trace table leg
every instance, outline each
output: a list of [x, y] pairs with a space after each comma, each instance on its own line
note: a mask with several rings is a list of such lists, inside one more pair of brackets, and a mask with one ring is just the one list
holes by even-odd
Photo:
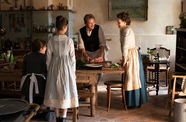
[[77, 107], [76, 107], [74, 108], [73, 109], [73, 122], [77, 122]]
[[0, 89], [2, 89], [3, 88], [3, 84], [0, 80]]
[[93, 96], [91, 100], [92, 104], [92, 115], [94, 118], [96, 111], [96, 107], [95, 109], [96, 105], [96, 102], [97, 98], [96, 100], [97, 95], [96, 86], [97, 85], [96, 82], [96, 75], [91, 75], [90, 77], [90, 81], [92, 85], [91, 89], [91, 93], [93, 93]]
[[145, 80], [147, 83], [147, 66], [144, 66], [144, 72]]
[[97, 74], [94, 75], [95, 88], [95, 94], [96, 104], [94, 105], [98, 106], [98, 88], [97, 90], [98, 86], [98, 84], [97, 80], [98, 82], [97, 77], [98, 79]]
[[156, 95], [158, 95], [159, 87], [159, 64], [155, 64], [155, 68], [156, 72], [155, 70], [156, 77], [155, 75], [156, 79]]
[[2, 88], [0, 89], [4, 90], [5, 88], [5, 84], [4, 86], [5, 82], [3, 80], [2, 83]]
[[94, 105], [98, 106], [98, 92], [97, 87], [98, 89], [97, 84], [96, 82], [95, 87], [95, 94], [96, 104]]

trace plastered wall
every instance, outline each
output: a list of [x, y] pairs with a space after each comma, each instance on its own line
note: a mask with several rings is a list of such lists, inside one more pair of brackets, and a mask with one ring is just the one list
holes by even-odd
[[[132, 21], [131, 28], [134, 30], [136, 38], [136, 44], [141, 47], [141, 51], [142, 53], [146, 53], [146, 49], [155, 47], [155, 45], [160, 44], [165, 47], [171, 49], [171, 69], [174, 69], [174, 63], [176, 40], [176, 35], [166, 35], [165, 32], [165, 27], [169, 25], [172, 25], [178, 28], [180, 23], [179, 18], [178, 18], [181, 11], [181, 0], [148, 0], [148, 20], [146, 21]], [[116, 21], [109, 21], [108, 18], [108, 0], [73, 0], [73, 8], [76, 12], [74, 15], [74, 33], [75, 33], [84, 25], [83, 20], [84, 15], [88, 13], [91, 13], [95, 15], [97, 24], [101, 25], [104, 31], [105, 35], [107, 39], [111, 39], [111, 41], [107, 41], [107, 45], [108, 44], [110, 48], [109, 53], [109, 60], [111, 60], [114, 62], [120, 61], [119, 60], [121, 56], [120, 50], [119, 35], [119, 29], [118, 29]], [[35, 8], [39, 8], [53, 4], [56, 5], [60, 2], [64, 2], [64, 5], [67, 4], [67, 0], [33, 0], [32, 3]], [[7, 9], [11, 6], [2, 4], [1, 7], [3, 9]], [[29, 0], [26, 0], [28, 5], [29, 4]]]
[[[136, 44], [141, 47], [141, 52], [146, 54], [146, 50], [149, 46], [149, 48], [153, 48], [157, 45], [155, 44], [160, 44], [165, 47], [171, 50], [171, 69], [174, 69], [174, 63], [176, 40], [176, 35], [166, 35], [165, 32], [165, 27], [169, 25], [174, 25], [172, 26], [179, 27], [180, 22], [178, 17], [181, 11], [181, 0], [148, 0], [148, 20], [146, 21], [132, 21], [131, 28], [134, 30], [136, 38]], [[121, 56], [120, 50], [119, 35], [119, 30], [117, 26], [117, 22], [115, 21], [109, 21], [108, 18], [108, 0], [74, 0], [74, 9], [76, 12], [74, 15], [74, 32], [76, 32], [84, 25], [83, 20], [84, 15], [87, 13], [91, 13], [95, 15], [97, 24], [101, 25], [104, 31], [105, 35], [107, 39], [111, 39], [111, 41], [107, 41], [107, 45], [108, 44], [110, 48], [109, 53], [109, 60], [111, 60], [115, 62], [119, 61], [119, 60]]]

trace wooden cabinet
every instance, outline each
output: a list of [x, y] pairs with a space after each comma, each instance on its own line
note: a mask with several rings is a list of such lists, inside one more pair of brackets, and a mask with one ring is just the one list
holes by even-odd
[[176, 55], [175, 70], [177, 72], [186, 72], [186, 28], [179, 28], [181, 29], [177, 29], [177, 33], [176, 48]]
[[0, 27], [2, 27], [6, 30], [6, 34], [4, 36], [0, 36], [0, 49], [4, 47], [7, 40], [10, 40], [13, 44], [15, 48], [20, 48], [20, 47], [20, 45], [17, 45], [21, 42], [24, 42], [25, 44], [25, 48], [29, 47], [30, 44], [29, 41], [31, 38], [31, 12], [29, 11], [0, 11]]
[[[48, 30], [49, 28], [54, 27], [55, 29], [56, 17], [59, 15], [61, 15], [67, 18], [69, 22], [68, 25], [68, 29], [66, 33], [68, 36], [72, 38], [73, 36], [73, 11], [67, 10], [53, 10], [45, 11], [47, 10], [39, 11], [41, 10], [25, 11], [18, 11], [3, 10], [5, 11], [0, 11], [0, 27], [2, 27], [6, 29], [6, 35], [2, 37], [0, 35], [0, 49], [2, 49], [5, 42], [5, 41], [9, 39], [13, 44], [14, 46], [17, 45], [16, 49], [22, 48], [22, 49], [26, 48], [26, 49], [30, 48], [31, 40], [33, 40], [37, 38], [40, 39], [48, 41], [50, 38], [54, 33], [53, 32]], [[42, 31], [34, 31], [34, 28], [41, 30]]]
[[40, 30], [43, 30], [39, 32], [32, 30], [32, 40], [36, 38], [38, 38], [48, 41], [53, 34], [55, 34], [55, 32], [52, 32], [55, 27], [56, 21], [56, 17], [60, 15], [61, 15], [67, 18], [68, 20], [68, 29], [66, 33], [68, 36], [72, 38], [73, 34], [73, 13], [69, 11], [59, 11], [55, 10], [57, 11], [33, 11], [32, 14], [32, 29], [35, 28], [35, 29], [40, 28]]

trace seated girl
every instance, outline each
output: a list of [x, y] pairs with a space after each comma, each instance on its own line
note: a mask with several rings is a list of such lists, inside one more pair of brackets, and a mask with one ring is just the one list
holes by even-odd
[[21, 89], [24, 95], [25, 95], [25, 99], [30, 103], [32, 103], [43, 104], [45, 88], [46, 84], [46, 77], [47, 73], [46, 66], [46, 53], [45, 55], [46, 49], [46, 42], [42, 40], [37, 39], [32, 42], [32, 53], [29, 54], [24, 57], [22, 69], [22, 74]]

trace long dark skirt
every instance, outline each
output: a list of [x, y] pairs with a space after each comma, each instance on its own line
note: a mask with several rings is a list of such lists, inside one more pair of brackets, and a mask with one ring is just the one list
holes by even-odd
[[[39, 94], [35, 94], [35, 87], [33, 87], [33, 103], [36, 103], [41, 105], [42, 103], [43, 105], [44, 97], [45, 90], [46, 84], [46, 80], [39, 76], [36, 76], [38, 83]], [[22, 90], [23, 93], [25, 97], [25, 101], [26, 99], [29, 103], [29, 92], [30, 80], [30, 76], [32, 75], [27, 76], [27, 77], [23, 85]]]
[[136, 90], [127, 91], [125, 92], [126, 96], [126, 102], [128, 107], [138, 107], [142, 104], [143, 104], [147, 103], [148, 99], [146, 88], [146, 84], [144, 74], [143, 65], [141, 55], [139, 51], [138, 52], [139, 60], [140, 72], [139, 70], [140, 74], [141, 88]]

